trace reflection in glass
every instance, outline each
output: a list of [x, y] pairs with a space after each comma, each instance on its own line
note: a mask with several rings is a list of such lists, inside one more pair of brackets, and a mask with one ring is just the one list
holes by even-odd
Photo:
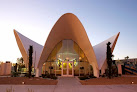
[[63, 63], [63, 75], [67, 75], [67, 63]]
[[69, 72], [69, 75], [72, 75], [72, 63], [68, 63], [69, 65], [69, 70], [68, 68]]

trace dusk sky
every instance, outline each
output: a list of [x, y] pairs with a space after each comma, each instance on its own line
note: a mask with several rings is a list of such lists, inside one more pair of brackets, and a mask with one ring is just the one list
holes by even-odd
[[113, 53], [115, 57], [115, 59], [124, 59], [124, 57], [129, 56], [129, 58], [137, 58], [137, 0], [0, 0], [0, 61], [9, 61], [16, 62], [17, 58], [21, 57], [21, 54], [17, 45], [16, 40], [14, 36], [13, 29], [14, 29], [36, 42], [42, 45], [44, 45], [46, 41], [48, 35], [52, 28], [56, 22], [63, 14], [68, 13], [72, 13], [77, 16], [83, 25], [86, 31], [90, 41], [92, 45], [93, 46], [99, 43], [120, 32], [120, 35]]

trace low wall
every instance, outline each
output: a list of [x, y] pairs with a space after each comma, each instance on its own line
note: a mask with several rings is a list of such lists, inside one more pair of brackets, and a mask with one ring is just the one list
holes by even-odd
[[10, 75], [11, 73], [12, 63], [1, 63], [0, 66], [0, 75]]

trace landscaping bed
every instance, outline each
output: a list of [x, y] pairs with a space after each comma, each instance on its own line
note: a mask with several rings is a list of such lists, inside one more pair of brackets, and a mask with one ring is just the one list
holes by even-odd
[[137, 84], [137, 76], [133, 77], [132, 76], [128, 76], [126, 77], [115, 77], [111, 79], [105, 78], [99, 77], [101, 78], [95, 78], [83, 80], [80, 80], [80, 83], [83, 85], [116, 85], [129, 84]]
[[58, 81], [57, 80], [49, 79], [39, 78], [33, 77], [35, 78], [21, 77], [0, 77], [0, 85], [10, 84], [19, 85], [56, 85]]

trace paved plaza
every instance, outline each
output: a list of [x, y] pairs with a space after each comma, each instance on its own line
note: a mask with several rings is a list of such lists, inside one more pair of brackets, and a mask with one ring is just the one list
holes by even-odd
[[58, 83], [57, 85], [0, 85], [0, 92], [6, 92], [6, 89], [11, 89], [11, 86], [13, 90], [14, 88], [14, 92], [28, 92], [28, 90], [32, 90], [32, 92], [34, 91], [35, 92], [137, 92], [137, 85], [133, 84], [129, 85], [81, 85], [77, 78], [60, 77], [59, 76]]

